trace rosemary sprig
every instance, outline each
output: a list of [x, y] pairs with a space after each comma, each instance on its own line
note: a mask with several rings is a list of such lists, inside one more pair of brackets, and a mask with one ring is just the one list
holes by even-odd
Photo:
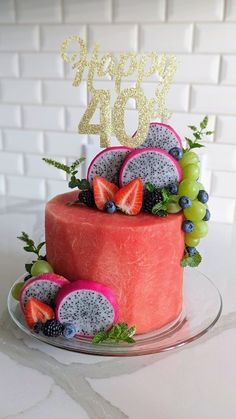
[[76, 176], [78, 172], [77, 168], [85, 161], [85, 157], [81, 157], [73, 162], [70, 166], [64, 164], [55, 160], [51, 159], [43, 158], [43, 159], [46, 163], [66, 172], [69, 176], [69, 181], [68, 186], [73, 189], [77, 187], [78, 188], [82, 190], [89, 189], [90, 185], [87, 179], [78, 179]]

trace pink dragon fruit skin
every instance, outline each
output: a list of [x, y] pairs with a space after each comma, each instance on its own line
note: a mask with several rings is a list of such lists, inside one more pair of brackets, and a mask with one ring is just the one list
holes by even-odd
[[[182, 178], [182, 170], [179, 164], [170, 154], [163, 150], [158, 148], [141, 148], [133, 151], [128, 155], [123, 164], [120, 171], [119, 176], [119, 182], [121, 186], [123, 186], [128, 183], [134, 178], [138, 177], [145, 183], [149, 182], [158, 188], [164, 187], [171, 183], [180, 182]], [[158, 164], [156, 170], [154, 169], [151, 174], [149, 167], [149, 160], [151, 155], [154, 155], [157, 163], [158, 163], [158, 160], [162, 160], [162, 166], [164, 161], [168, 164], [169, 168], [165, 173], [160, 172]], [[131, 162], [131, 165], [133, 161], [135, 166], [135, 162], [138, 162], [135, 172], [135, 167], [129, 167]]]
[[28, 280], [26, 282], [22, 288], [20, 294], [20, 299], [19, 299], [22, 311], [24, 314], [25, 308], [24, 310], [28, 298], [33, 297], [49, 305], [52, 304], [57, 293], [62, 287], [69, 283], [67, 279], [62, 276], [58, 275], [54, 273], [45, 273], [40, 275], [39, 275]]
[[112, 183], [118, 185], [118, 181], [119, 171], [122, 164], [127, 155], [132, 149], [128, 147], [122, 146], [116, 146], [112, 147], [109, 147], [97, 154], [91, 162], [88, 169], [87, 174], [87, 178], [90, 184], [95, 176], [101, 176], [105, 178]]
[[[76, 336], [91, 338], [104, 326], [104, 330], [108, 330], [112, 325], [118, 321], [118, 306], [116, 298], [112, 290], [103, 284], [87, 280], [78, 280], [64, 286], [57, 295], [55, 300], [56, 310], [56, 318], [62, 323], [73, 323], [73, 319], [77, 326], [81, 320], [81, 325], [84, 321], [81, 314], [83, 310], [88, 316], [86, 321], [90, 328], [89, 332], [84, 331], [84, 333], [76, 333]], [[98, 322], [95, 326], [92, 334], [91, 329], [94, 318], [91, 317], [95, 314], [93, 310], [97, 296], [101, 301], [97, 303], [96, 312], [97, 316], [99, 316], [97, 309], [104, 310], [100, 314], [100, 319], [98, 318]], [[99, 322], [103, 317], [103, 324], [99, 327]], [[107, 321], [104, 321], [105, 315], [107, 315]], [[68, 310], [69, 305], [72, 307]], [[79, 306], [75, 304], [79, 302]], [[78, 314], [75, 310], [79, 310]], [[108, 310], [105, 310], [105, 305]], [[76, 330], [79, 330], [78, 325]]]

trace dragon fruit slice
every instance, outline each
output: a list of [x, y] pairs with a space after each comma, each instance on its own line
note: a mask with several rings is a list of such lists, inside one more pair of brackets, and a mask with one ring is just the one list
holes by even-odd
[[153, 122], [149, 125], [149, 130], [145, 141], [138, 148], [160, 148], [168, 152], [171, 148], [175, 147], [182, 148], [182, 142], [179, 136], [173, 128], [169, 125], [161, 123]]
[[30, 297], [33, 297], [42, 302], [48, 305], [53, 305], [55, 297], [58, 292], [65, 284], [70, 283], [67, 279], [59, 275], [52, 273], [45, 273], [38, 276], [28, 280], [22, 288], [20, 295], [20, 302], [21, 308], [24, 313], [25, 307], [27, 302]]
[[78, 280], [67, 285], [60, 290], [56, 297], [56, 318], [62, 323], [73, 323], [76, 327], [76, 335], [84, 337], [93, 337], [98, 331], [107, 330], [118, 320], [118, 307], [116, 299], [111, 289], [97, 282], [84, 280]]
[[165, 151], [158, 148], [141, 149], [135, 150], [128, 155], [121, 168], [119, 177], [120, 185], [123, 186], [138, 177], [142, 180], [143, 184], [145, 184], [149, 182], [158, 188], [166, 187], [170, 184], [180, 182], [182, 175], [182, 171], [177, 161]]
[[114, 147], [109, 147], [97, 154], [90, 164], [88, 169], [87, 176], [88, 181], [92, 184], [93, 178], [96, 176], [101, 176], [105, 178], [110, 182], [118, 186], [119, 185], [118, 181], [119, 171], [122, 164], [127, 155], [131, 150], [130, 148], [121, 146]]

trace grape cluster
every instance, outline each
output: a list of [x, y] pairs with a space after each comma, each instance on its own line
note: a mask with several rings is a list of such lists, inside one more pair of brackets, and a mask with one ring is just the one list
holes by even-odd
[[199, 160], [197, 154], [191, 151], [189, 151], [184, 154], [182, 159], [179, 161], [183, 174], [183, 179], [179, 186], [178, 193], [179, 199], [178, 203], [183, 210], [185, 220], [183, 221], [182, 228], [185, 233], [185, 240], [186, 250], [191, 257], [196, 252], [195, 248], [199, 243], [200, 239], [207, 235], [208, 227], [206, 221], [210, 220], [210, 212], [206, 205], [209, 197], [202, 184], [197, 181], [198, 180], [200, 171], [199, 166]]
[[[182, 224], [182, 228], [185, 233], [185, 249], [189, 256], [193, 256], [196, 252], [196, 247], [199, 243], [200, 239], [206, 235], [208, 231], [208, 227], [206, 222], [210, 220], [210, 212], [207, 207], [208, 193], [204, 190], [204, 186], [198, 182], [200, 172], [198, 155], [192, 151], [186, 151], [179, 160], [179, 163], [182, 169], [183, 179], [178, 187], [178, 191], [174, 193], [170, 202], [167, 207], [167, 211], [170, 213], [176, 213], [182, 210], [185, 218]], [[172, 188], [170, 188], [170, 193], [172, 194]]]

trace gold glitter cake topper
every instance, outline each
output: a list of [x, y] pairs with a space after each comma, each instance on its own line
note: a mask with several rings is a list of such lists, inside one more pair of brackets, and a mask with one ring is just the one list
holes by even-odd
[[[151, 119], [154, 118], [160, 118], [162, 122], [168, 120], [171, 115], [165, 104], [166, 95], [170, 88], [177, 67], [176, 58], [175, 56], [158, 55], [157, 53], [151, 52], [139, 55], [133, 52], [127, 53], [121, 53], [117, 61], [113, 53], [105, 53], [101, 58], [99, 55], [100, 45], [96, 43], [89, 61], [86, 43], [78, 35], [68, 37], [61, 45], [61, 56], [75, 71], [75, 75], [73, 83], [74, 87], [80, 85], [86, 67], [88, 71], [87, 82], [88, 91], [91, 93], [91, 100], [79, 124], [79, 132], [82, 134], [100, 134], [100, 147], [109, 147], [111, 134], [115, 135], [121, 144], [130, 147], [137, 147], [143, 142], [146, 137]], [[131, 98], [135, 100], [139, 118], [137, 131], [133, 137], [129, 136], [125, 130], [125, 112], [127, 101]], [[96, 89], [94, 86], [94, 76], [104, 77], [108, 76], [115, 81], [115, 89], [117, 96], [112, 111], [111, 108], [111, 93], [109, 89]], [[142, 86], [143, 79], [153, 76], [158, 76], [157, 86], [154, 93], [154, 97], [148, 100], [143, 91]], [[136, 82], [134, 87], [122, 89], [121, 85], [124, 78], [134, 75], [137, 74]], [[100, 124], [90, 124], [90, 122], [97, 108], [100, 112]], [[76, 44], [76, 50], [71, 53], [73, 44]]]

